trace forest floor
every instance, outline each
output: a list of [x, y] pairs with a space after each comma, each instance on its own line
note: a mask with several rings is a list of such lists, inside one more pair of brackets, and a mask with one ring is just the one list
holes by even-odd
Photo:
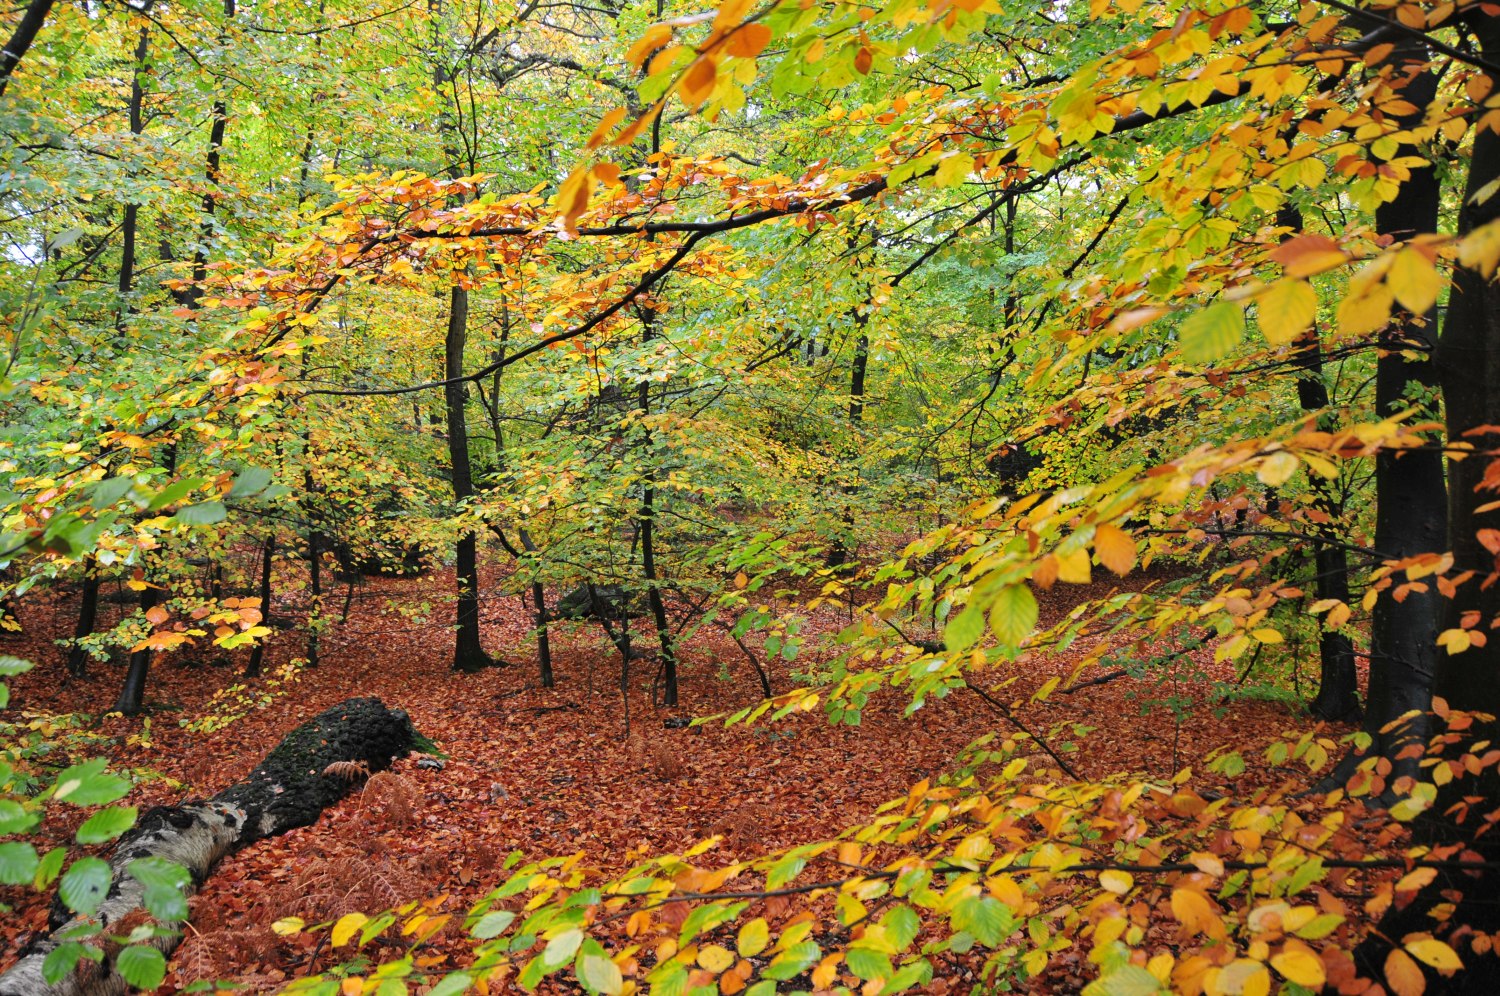
[[[197, 979], [232, 979], [251, 992], [266, 992], [339, 960], [312, 936], [278, 937], [269, 925], [295, 914], [313, 922], [438, 896], [442, 910], [461, 913], [505, 876], [499, 865], [515, 849], [531, 859], [582, 851], [592, 867], [621, 871], [641, 855], [680, 851], [713, 834], [723, 837], [715, 853], [723, 862], [835, 834], [921, 779], [943, 773], [963, 748], [985, 733], [1015, 731], [977, 695], [956, 693], [905, 718], [900, 694], [877, 695], [858, 728], [830, 726], [819, 711], [756, 727], [665, 728], [667, 717], [715, 714], [757, 702], [760, 688], [742, 652], [723, 631], [706, 626], [683, 651], [681, 710], [661, 710], [649, 700], [653, 662], [638, 662], [630, 694], [631, 733], [625, 733], [617, 654], [595, 624], [566, 624], [553, 640], [557, 687], [540, 689], [528, 615], [516, 597], [493, 595], [484, 604], [484, 644], [513, 665], [468, 676], [451, 672], [451, 571], [411, 579], [370, 579], [357, 589], [348, 621], [323, 637], [323, 664], [276, 688], [264, 680], [244, 682], [248, 695], [271, 694], [270, 703], [213, 732], [190, 732], [180, 724], [228, 710], [213, 694], [239, 681], [245, 650], [216, 666], [195, 662], [189, 651], [162, 655], [152, 670], [145, 718], [107, 717], [96, 725], [116, 763], [147, 775], [128, 801], [141, 807], [211, 794], [241, 779], [290, 728], [346, 697], [374, 695], [403, 710], [449, 757], [440, 771], [404, 759], [308, 827], [255, 845], [223, 862], [193, 902], [193, 918], [162, 992], [173, 993]], [[1025, 704], [1016, 717], [1038, 733], [1082, 723], [1093, 732], [1057, 734], [1081, 747], [1065, 756], [1083, 778], [1129, 771], [1165, 777], [1225, 745], [1242, 752], [1251, 765], [1233, 791], [1279, 779], [1255, 759], [1281, 731], [1309, 723], [1274, 701], [1217, 702], [1213, 683], [1237, 677], [1203, 650], [1179, 660], [1170, 686], [1124, 678]], [[4, 642], [0, 651], [38, 661], [36, 670], [13, 681], [10, 719], [25, 713], [102, 712], [113, 700], [124, 669], [97, 664], [87, 680], [66, 680], [55, 640], [70, 631], [77, 595], [31, 596], [21, 607], [27, 634]], [[5, 887], [0, 898], [16, 907], [1, 929], [0, 969], [46, 922], [46, 899]], [[1015, 667], [1020, 680], [999, 694], [1007, 701], [1023, 699], [1054, 674], [1068, 678], [1082, 650], [1035, 653]], [[467, 947], [457, 918], [430, 943], [435, 972], [462, 965]], [[1104, 595], [1109, 582], [1083, 588], [1061, 585], [1043, 596], [1044, 624], [1083, 598]], [[268, 675], [305, 650], [301, 634], [273, 637], [265, 656]], [[847, 623], [846, 611], [827, 605], [814, 613], [814, 632], [833, 633]], [[773, 691], [790, 691], [797, 666], [770, 662]], [[273, 605], [273, 616], [296, 618], [296, 595]], [[484, 575], [485, 588], [499, 592], [505, 572], [491, 568]], [[52, 819], [48, 832], [64, 841], [75, 829]], [[1178, 714], [1159, 703], [1171, 692]]]

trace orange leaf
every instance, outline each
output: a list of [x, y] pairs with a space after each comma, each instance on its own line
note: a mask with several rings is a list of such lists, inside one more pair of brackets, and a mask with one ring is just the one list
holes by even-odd
[[556, 208], [564, 220], [565, 227], [570, 231], [576, 230], [576, 222], [587, 208], [589, 202], [591, 181], [589, 172], [581, 165], [576, 167], [561, 187], [556, 199]]
[[1134, 540], [1122, 530], [1110, 524], [1102, 524], [1095, 529], [1095, 549], [1101, 564], [1117, 575], [1123, 576], [1129, 572], [1136, 562], [1136, 549]]
[[729, 36], [725, 49], [730, 56], [745, 58], [754, 58], [764, 49], [771, 39], [772, 31], [764, 25], [752, 23], [744, 25]]
[[603, 144], [609, 132], [623, 120], [626, 114], [626, 107], [617, 107], [606, 114], [596, 127], [587, 142], [587, 148], [591, 150]]
[[154, 606], [146, 611], [145, 615], [147, 620], [154, 625], [160, 625], [167, 621], [170, 616], [169, 612], [162, 606]]
[[692, 64], [683, 76], [678, 89], [683, 102], [691, 107], [696, 107], [709, 97], [717, 80], [717, 63], [713, 58], [705, 56], [700, 58]]
[[642, 36], [631, 47], [626, 54], [626, 58], [635, 68], [639, 69], [650, 54], [670, 40], [673, 33], [672, 28], [666, 24], [659, 23], [651, 25]]
[[1384, 967], [1385, 978], [1395, 996], [1420, 996], [1425, 990], [1425, 979], [1420, 968], [1412, 958], [1400, 949], [1393, 949], [1387, 956]]

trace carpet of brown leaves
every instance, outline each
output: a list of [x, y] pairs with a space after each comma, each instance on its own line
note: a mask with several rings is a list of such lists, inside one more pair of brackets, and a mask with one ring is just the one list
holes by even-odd
[[[232, 978], [257, 993], [337, 961], [316, 937], [275, 937], [269, 924], [294, 914], [315, 921], [427, 897], [446, 911], [461, 911], [495, 884], [504, 857], [517, 848], [532, 858], [583, 851], [592, 866], [619, 870], [639, 855], [681, 850], [712, 834], [724, 838], [717, 851], [727, 860], [830, 835], [919, 780], [940, 773], [966, 744], [1008, 724], [977, 696], [957, 693], [903, 719], [904, 699], [890, 693], [873, 701], [860, 728], [831, 727], [816, 713], [756, 728], [667, 728], [668, 715], [708, 714], [742, 707], [758, 699], [758, 686], [742, 653], [721, 630], [703, 629], [684, 653], [681, 709], [668, 714], [649, 700], [654, 663], [638, 661], [631, 682], [629, 735], [619, 692], [619, 657], [594, 625], [567, 626], [554, 641], [557, 688], [539, 688], [527, 616], [516, 598], [496, 595], [485, 600], [485, 646], [514, 663], [472, 676], [450, 671], [449, 573], [410, 580], [371, 579], [356, 590], [350, 620], [325, 637], [322, 667], [304, 672], [288, 694], [211, 735], [179, 729], [179, 719], [199, 716], [215, 691], [237, 680], [245, 650], [211, 666], [216, 651], [190, 651], [161, 656], [151, 676], [148, 740], [140, 719], [106, 718], [98, 731], [112, 737], [115, 763], [167, 776], [142, 782], [129, 801], [141, 806], [211, 794], [243, 777], [286, 730], [349, 695], [375, 695], [408, 711], [418, 729], [439, 743], [450, 759], [436, 771], [408, 759], [367, 781], [313, 826], [256, 845], [224, 862], [193, 901], [193, 918], [163, 991], [172, 992], [197, 979]], [[1023, 706], [1017, 717], [1038, 732], [1068, 721], [1095, 727], [1069, 759], [1083, 777], [1125, 771], [1167, 775], [1227, 743], [1250, 755], [1295, 720], [1283, 706], [1245, 701], [1216, 709], [1201, 678], [1174, 688], [1191, 706], [1180, 720], [1160, 706], [1143, 714], [1142, 700], [1165, 694], [1161, 688], [1124, 678]], [[28, 633], [2, 650], [39, 661], [39, 668], [14, 683], [12, 709], [101, 712], [112, 702], [122, 671], [99, 665], [85, 681], [66, 680], [54, 639], [70, 630], [76, 595], [34, 596], [23, 606]], [[0, 897], [16, 907], [3, 926], [2, 965], [46, 922], [45, 899], [7, 888]], [[1021, 681], [998, 694], [1011, 702], [1074, 665], [1077, 652], [1034, 656], [1020, 664]], [[465, 947], [457, 919], [429, 944], [436, 969], [462, 964]], [[1104, 594], [1107, 584], [1084, 590], [1059, 585], [1043, 607], [1045, 622], [1081, 596]], [[301, 634], [275, 637], [267, 653], [268, 670], [304, 652]], [[818, 611], [818, 629], [837, 630], [847, 617], [831, 606]], [[775, 692], [793, 687], [787, 665], [771, 664]], [[1184, 659], [1179, 667], [1233, 677], [1205, 660]], [[298, 617], [295, 594], [275, 604], [273, 616]], [[485, 579], [498, 592], [503, 573], [495, 569]], [[1253, 759], [1244, 790], [1258, 777]], [[50, 828], [61, 840], [73, 827]]]

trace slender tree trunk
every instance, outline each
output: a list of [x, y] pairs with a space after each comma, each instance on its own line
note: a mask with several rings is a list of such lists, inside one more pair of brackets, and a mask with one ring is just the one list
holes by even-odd
[[[1355, 720], [1361, 715], [1356, 664], [1352, 640], [1348, 635], [1320, 625], [1320, 683], [1318, 693], [1308, 707], [1315, 716], [1332, 721]], [[1336, 530], [1344, 510], [1332, 483], [1319, 475], [1309, 475], [1313, 491], [1313, 506], [1323, 520], [1318, 526], [1320, 541], [1314, 552], [1315, 577], [1314, 587], [1318, 600], [1350, 601], [1347, 553]], [[1297, 391], [1301, 409], [1305, 412], [1325, 412], [1329, 404], [1329, 394], [1323, 371], [1323, 350], [1317, 329], [1310, 330], [1295, 345], [1295, 360], [1298, 367]], [[1302, 231], [1302, 213], [1294, 207], [1286, 207], [1278, 214], [1278, 223], [1291, 229], [1288, 238]], [[1332, 419], [1325, 413], [1318, 420], [1320, 430], [1333, 431]]]
[[[445, 394], [448, 442], [454, 500], [460, 504], [472, 497], [474, 493], [465, 415], [465, 384], [452, 382], [463, 375], [463, 360], [466, 342], [469, 298], [466, 288], [455, 286], [450, 290], [450, 304], [445, 349]], [[459, 538], [456, 549], [457, 613], [457, 628], [453, 666], [457, 671], [475, 672], [494, 663], [482, 648], [480, 633], [476, 534], [470, 529]]]
[[308, 628], [307, 652], [307, 662], [309, 667], [319, 667], [320, 638], [318, 629], [322, 616], [321, 543], [321, 533], [315, 528], [310, 528], [308, 539], [308, 557], [311, 603], [306, 624]]
[[[275, 547], [276, 543], [274, 534], [266, 538], [262, 546], [261, 566], [258, 595], [263, 624], [269, 625], [272, 590], [272, 579]], [[266, 638], [256, 642], [252, 650], [244, 673], [246, 677], [259, 677], [262, 671]]]
[[3, 95], [17, 67], [40, 31], [53, 5], [53, 0], [33, 0], [27, 6], [15, 31], [0, 54], [0, 95]]
[[[146, 646], [132, 652], [129, 658], [127, 674], [115, 704], [112, 710], [128, 716], [138, 715], [142, 709], [152, 656], [151, 648]], [[139, 605], [143, 613], [148, 613], [159, 602], [159, 590], [153, 586], [149, 586], [141, 592]]]
[[[218, 187], [220, 183], [222, 147], [225, 139], [228, 113], [227, 102], [223, 96], [216, 96], [212, 106], [212, 119], [208, 148], [205, 159], [205, 179], [209, 188], [204, 192], [201, 208], [203, 214], [199, 238], [200, 243], [194, 253], [191, 279], [194, 286], [187, 291], [186, 298], [190, 305], [195, 305], [203, 293], [202, 284], [206, 278], [210, 244], [215, 234], [215, 219]], [[223, 7], [226, 28], [236, 13], [236, 0], [224, 0]], [[227, 44], [227, 35], [220, 34], [220, 44]]]
[[68, 672], [75, 678], [81, 678], [86, 675], [89, 656], [86, 650], [77, 642], [93, 633], [96, 625], [100, 586], [97, 564], [92, 556], [85, 560], [83, 583], [81, 591], [79, 612], [74, 632], [74, 644], [70, 649], [67, 665]]
[[[123, 327], [125, 313], [134, 310], [130, 303], [134, 282], [139, 205], [127, 200], [124, 209], [122, 224], [122, 255], [117, 287], [120, 298], [117, 311], [117, 327]], [[139, 29], [138, 39], [134, 54], [131, 95], [128, 106], [128, 124], [131, 135], [141, 135], [144, 128], [143, 108], [144, 90], [142, 77], [145, 59], [149, 49], [149, 29], [144, 26]]]

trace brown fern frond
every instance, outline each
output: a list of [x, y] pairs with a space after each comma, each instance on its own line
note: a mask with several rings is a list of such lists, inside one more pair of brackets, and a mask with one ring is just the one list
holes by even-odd
[[347, 782], [352, 782], [368, 779], [371, 773], [366, 762], [362, 761], [337, 761], [328, 765], [323, 771], [324, 776], [340, 778]]

